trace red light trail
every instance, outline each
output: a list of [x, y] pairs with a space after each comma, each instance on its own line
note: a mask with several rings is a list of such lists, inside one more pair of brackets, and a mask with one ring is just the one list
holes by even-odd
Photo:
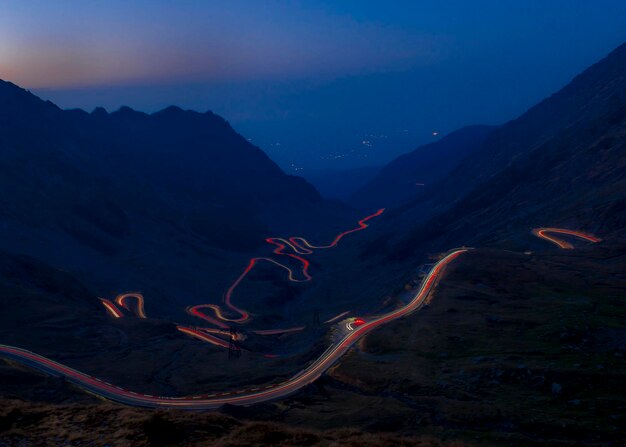
[[[292, 237], [288, 239], [272, 237], [266, 239], [267, 243], [275, 246], [272, 254], [290, 257], [301, 264], [302, 279], [296, 278], [291, 268], [271, 258], [265, 257], [256, 257], [251, 259], [244, 270], [228, 289], [224, 296], [224, 304], [229, 309], [240, 316], [236, 318], [230, 318], [225, 315], [220, 306], [213, 304], [203, 304], [189, 307], [186, 312], [222, 328], [229, 327], [224, 322], [244, 324], [250, 317], [249, 313], [239, 308], [232, 303], [232, 296], [235, 290], [260, 261], [270, 262], [288, 271], [288, 280], [294, 282], [306, 282], [312, 279], [309, 273], [310, 262], [300, 255], [312, 254], [314, 250], [331, 248], [336, 246], [342, 238], [349, 234], [366, 229], [368, 226], [367, 221], [379, 216], [384, 212], [384, 208], [358, 221], [357, 227], [343, 232], [337, 235], [330, 244], [322, 246], [314, 246], [302, 237]], [[217, 318], [208, 315], [201, 310], [210, 308]], [[285, 253], [287, 249], [291, 250], [295, 253]]]
[[532, 233], [536, 236], [544, 239], [554, 244], [563, 249], [574, 249], [573, 245], [567, 241], [553, 236], [550, 236], [546, 233], [552, 233], [563, 234], [576, 237], [592, 243], [600, 242], [601, 240], [593, 235], [571, 230], [558, 228], [538, 228], [533, 230]]
[[182, 326], [176, 326], [179, 331], [203, 341], [213, 344], [220, 347], [227, 348], [229, 347], [229, 343], [218, 337], [213, 336], [198, 329], [191, 328]]
[[300, 247], [301, 251], [303, 249], [303, 245], [310, 249], [326, 249], [331, 248], [336, 246], [342, 238], [349, 234], [366, 229], [368, 226], [365, 222], [370, 220], [381, 215], [386, 209], [382, 208], [377, 211], [377, 212], [362, 219], [358, 223], [358, 227], [341, 233], [335, 237], [335, 238], [330, 244], [323, 246], [315, 246], [311, 244], [305, 239], [301, 237], [292, 237], [288, 240], [294, 245]]
[[[252, 257], [245, 269], [229, 287], [224, 296], [224, 304], [231, 311], [239, 316], [235, 318], [225, 315], [221, 307], [215, 304], [203, 304], [191, 306], [186, 309], [187, 313], [212, 324], [223, 330], [229, 329], [229, 323], [241, 324], [249, 321], [250, 317], [248, 312], [232, 304], [232, 297], [235, 290], [260, 261], [269, 262], [287, 271], [289, 282], [306, 282], [312, 280], [309, 270], [310, 262], [302, 256], [311, 254], [316, 250], [334, 248], [346, 235], [366, 229], [368, 221], [379, 216], [384, 212], [384, 208], [358, 221], [358, 226], [337, 235], [330, 244], [322, 246], [314, 246], [302, 237], [291, 237], [287, 239], [276, 237], [267, 238], [265, 242], [276, 247], [271, 252], [276, 255], [289, 257], [301, 264], [301, 277], [296, 277], [293, 270], [288, 266], [269, 257]], [[147, 318], [145, 311], [143, 294], [136, 292], [129, 292], [117, 296], [115, 302], [121, 307], [143, 319]], [[207, 334], [208, 330], [195, 329], [177, 325], [177, 329], [186, 334], [218, 346], [228, 347], [227, 343], [218, 337]], [[116, 318], [125, 316], [113, 302], [102, 299], [103, 304], [109, 314]], [[297, 331], [303, 329], [301, 328], [258, 330], [253, 332], [259, 335], [272, 335]], [[214, 317], [202, 311], [208, 308], [214, 313]], [[128, 300], [135, 300], [135, 305], [131, 306]], [[348, 313], [345, 312], [334, 318], [338, 318]], [[220, 331], [216, 331], [220, 335], [225, 335]], [[285, 252], [290, 249], [293, 253]], [[326, 322], [333, 322], [333, 318]]]
[[[359, 318], [352, 319], [348, 327], [349, 331], [339, 340], [331, 345], [311, 364], [291, 378], [279, 383], [240, 390], [181, 397], [154, 396], [126, 390], [32, 352], [19, 348], [0, 344], [0, 355], [51, 374], [61, 375], [71, 382], [92, 393], [124, 404], [137, 406], [194, 409], [214, 409], [226, 404], [249, 405], [287, 396], [316, 380], [361, 338], [379, 326], [409, 314], [425, 304], [444, 268], [468, 249], [458, 249], [451, 252], [436, 263], [423, 279], [417, 292], [407, 305], [369, 321]], [[593, 243], [601, 241], [596, 236], [570, 230], [554, 228], [540, 228], [533, 230], [534, 234], [555, 244], [561, 248], [569, 249], [574, 247], [567, 242], [547, 234], [554, 233], [575, 236]], [[192, 336], [219, 346], [228, 345], [225, 341], [207, 332], [214, 332], [223, 335], [225, 331], [214, 329], [199, 329], [177, 326], [178, 330]], [[123, 315], [110, 300], [100, 299], [110, 314], [117, 318]], [[229, 289], [231, 292], [253, 266], [252, 261], [246, 270]], [[132, 294], [137, 301], [138, 315], [142, 301], [136, 294]], [[325, 249], [333, 246], [342, 238], [338, 237]], [[362, 228], [368, 218], [358, 222]], [[118, 298], [118, 304], [124, 304], [124, 298]], [[299, 245], [292, 239], [303, 240], [296, 238], [289, 238], [295, 246]], [[282, 244], [276, 250], [282, 251], [286, 245]], [[335, 320], [341, 317], [344, 313], [330, 320]], [[348, 234], [356, 229], [341, 234]], [[307, 243], [308, 248], [314, 247]]]
[[125, 315], [120, 311], [114, 303], [109, 300], [101, 298], [100, 299], [107, 312], [115, 318], [121, 318]]
[[[144, 296], [140, 293], [132, 293], [127, 293], [121, 294], [117, 296], [115, 301], [118, 305], [123, 307], [127, 310], [136, 314], [139, 318], [146, 319], [147, 317], [145, 313], [144, 306]], [[133, 299], [136, 301], [134, 310], [129, 306], [128, 301], [129, 299]]]
[[[364, 321], [338, 341], [332, 344], [311, 364], [291, 378], [279, 383], [239, 390], [199, 395], [178, 397], [156, 396], [129, 391], [29, 351], [6, 345], [0, 345], [0, 355], [17, 361], [50, 374], [61, 375], [71, 382], [90, 392], [111, 400], [130, 405], [156, 408], [215, 409], [225, 404], [242, 405], [250, 405], [287, 396], [316, 380], [326, 371], [361, 338], [379, 326], [407, 315], [421, 307], [426, 301], [444, 268], [467, 250], [458, 248], [439, 260], [424, 278], [417, 292], [407, 305], [367, 322], [361, 319], [355, 319], [355, 323], [359, 320]], [[210, 336], [192, 328], [178, 327], [181, 331], [198, 338], [206, 338]], [[223, 340], [215, 338], [211, 343], [227, 343]]]

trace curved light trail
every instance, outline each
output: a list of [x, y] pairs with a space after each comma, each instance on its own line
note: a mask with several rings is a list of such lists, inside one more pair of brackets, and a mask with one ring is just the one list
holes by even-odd
[[217, 346], [225, 348], [229, 348], [229, 343], [221, 338], [213, 336], [198, 329], [191, 328], [183, 326], [177, 326], [177, 329], [181, 332], [203, 341], [213, 344]]
[[109, 314], [113, 316], [115, 318], [121, 318], [124, 316], [123, 314], [117, 307], [114, 303], [109, 300], [101, 298], [100, 297], [101, 302]]
[[380, 208], [377, 212], [362, 219], [358, 223], [358, 227], [347, 231], [345, 231], [336, 236], [334, 240], [330, 244], [322, 246], [317, 246], [313, 245], [304, 238], [300, 237], [290, 237], [289, 240], [293, 245], [300, 247], [301, 250], [306, 249], [326, 249], [331, 248], [336, 246], [342, 238], [349, 234], [366, 229], [368, 226], [368, 224], [364, 223], [370, 220], [381, 215], [385, 210], [385, 208]]
[[[129, 405], [147, 407], [195, 409], [215, 409], [225, 404], [248, 405], [284, 397], [291, 394], [316, 380], [361, 338], [379, 326], [407, 315], [421, 307], [426, 301], [443, 269], [468, 249], [458, 249], [451, 252], [436, 263], [423, 280], [416, 294], [407, 305], [362, 324], [331, 345], [311, 364], [291, 378], [279, 383], [239, 390], [209, 394], [180, 397], [152, 396], [124, 389], [27, 350], [0, 344], [0, 355], [6, 358], [12, 359], [50, 374], [61, 375], [71, 382], [90, 392], [111, 400]], [[200, 333], [189, 328], [182, 329], [190, 331], [190, 335], [198, 337]]]
[[554, 244], [563, 249], [574, 249], [573, 245], [567, 241], [554, 236], [551, 236], [547, 233], [552, 233], [563, 234], [576, 237], [592, 243], [600, 242], [601, 240], [593, 235], [571, 230], [566, 229], [546, 227], [547, 228], [539, 228], [532, 230], [533, 235], [546, 240]]
[[312, 254], [313, 252], [311, 249], [303, 248], [287, 239], [275, 237], [267, 238], [266, 241], [271, 244], [279, 246], [281, 249], [277, 254], [283, 254], [282, 251], [287, 247], [294, 251], [294, 253], [304, 255]]
[[366, 323], [362, 318], [353, 318], [345, 324], [345, 327], [350, 331], [354, 331], [356, 327], [358, 327]]
[[[131, 312], [135, 313], [135, 315], [142, 319], [146, 319], [147, 317], [145, 313], [144, 304], [144, 298], [142, 294], [137, 292], [132, 292], [128, 293], [121, 294], [116, 297], [115, 302], [120, 306]], [[128, 304], [129, 299], [133, 299], [136, 301], [134, 309]]]
[[[244, 270], [228, 289], [224, 296], [224, 305], [239, 317], [233, 318], [226, 316], [219, 305], [213, 304], [204, 304], [188, 307], [187, 311], [190, 315], [200, 318], [222, 328], [229, 327], [225, 322], [242, 324], [249, 320], [250, 314], [232, 303], [232, 296], [235, 290], [239, 285], [260, 261], [270, 262], [288, 271], [288, 279], [292, 282], [306, 282], [312, 279], [309, 273], [310, 262], [300, 255], [312, 254], [314, 250], [331, 248], [336, 246], [342, 238], [349, 234], [366, 229], [369, 225], [365, 222], [381, 215], [386, 209], [382, 208], [376, 212], [360, 220], [357, 227], [343, 232], [336, 236], [330, 244], [323, 246], [314, 246], [302, 237], [291, 237], [287, 239], [276, 237], [266, 238], [267, 243], [275, 246], [273, 253], [291, 258], [299, 262], [302, 266], [301, 271], [303, 279], [296, 278], [292, 269], [286, 265], [268, 257], [256, 257], [251, 259]], [[203, 312], [202, 309], [211, 309], [216, 318]], [[288, 248], [294, 253], [286, 253]]]
[[217, 334], [230, 338], [234, 340], [241, 340], [245, 339], [242, 335], [241, 333], [228, 330], [219, 329], [211, 328], [195, 328], [203, 332], [211, 334]]

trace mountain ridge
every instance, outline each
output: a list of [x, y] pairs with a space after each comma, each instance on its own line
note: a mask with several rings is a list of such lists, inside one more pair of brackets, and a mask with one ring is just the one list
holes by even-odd
[[[602, 232], [616, 232], [624, 227], [624, 219], [618, 205], [626, 192], [623, 181], [625, 160], [624, 135], [626, 108], [626, 44], [622, 44], [603, 59], [582, 72], [567, 85], [520, 116], [494, 129], [483, 145], [471, 154], [448, 176], [424, 194], [398, 207], [389, 214], [396, 220], [386, 231], [408, 234], [389, 247], [390, 252], [402, 259], [419, 251], [452, 246], [456, 244], [493, 243], [509, 239], [535, 226], [570, 223]], [[602, 205], [611, 194], [614, 199], [612, 208]], [[603, 184], [598, 178], [613, 178], [616, 183]], [[602, 220], [607, 224], [603, 229], [598, 226]], [[595, 172], [595, 180], [589, 176]]]
[[414, 150], [398, 157], [381, 169], [377, 176], [353, 194], [350, 199], [350, 203], [361, 207], [384, 206], [398, 205], [420, 195], [424, 189], [438, 183], [470, 154], [482, 144], [494, 128], [493, 126], [479, 125], [471, 125], [454, 131], [437, 141], [420, 146]]
[[[78, 109], [64, 110], [9, 82], [1, 81], [0, 86], [0, 185], [5, 193], [0, 198], [0, 248], [13, 253], [26, 255], [78, 274], [78, 278], [97, 291], [139, 287], [165, 295], [192, 296], [196, 294], [221, 293], [233, 263], [245, 262], [238, 258], [261, 247], [266, 237], [279, 235], [285, 231], [322, 237], [353, 220], [354, 215], [345, 206], [322, 199], [316, 189], [303, 179], [286, 174], [259, 148], [237, 133], [227, 121], [211, 112], [202, 113], [169, 107], [149, 115], [124, 106], [111, 114], [98, 107], [91, 113]], [[203, 289], [188, 278], [201, 276], [204, 271]], [[178, 260], [167, 269], [172, 278], [162, 275], [167, 260]], [[330, 223], [326, 226], [313, 222], [312, 215]]]

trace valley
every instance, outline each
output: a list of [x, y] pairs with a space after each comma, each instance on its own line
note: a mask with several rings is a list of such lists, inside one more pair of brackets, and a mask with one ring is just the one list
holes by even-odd
[[[177, 59], [176, 67], [186, 68], [187, 103], [226, 95], [229, 99], [201, 112], [174, 106], [156, 77], [123, 89], [130, 104], [148, 89], [154, 93], [146, 113], [122, 104], [116, 110], [64, 108], [12, 82], [0, 80], [0, 445], [9, 446], [315, 446], [501, 446], [616, 447], [626, 444], [626, 42], [569, 68], [569, 83], [544, 74], [588, 47], [568, 45], [567, 51], [520, 71], [544, 47], [515, 55], [466, 37], [431, 36], [404, 46], [405, 36], [372, 22], [364, 32], [360, 16], [341, 12], [343, 38], [328, 39], [318, 29], [304, 40], [317, 47], [304, 51], [287, 37], [321, 18], [303, 11], [295, 26], [265, 32], [298, 53], [283, 67], [278, 56], [264, 59], [263, 34], [240, 22], [228, 44], [210, 58], [213, 46]], [[230, 87], [210, 91], [192, 83], [206, 67], [191, 62], [197, 57], [216, 67], [251, 57], [266, 70], [255, 79], [224, 70]], [[148, 53], [135, 49], [133, 59], [169, 57], [170, 46], [200, 31], [191, 12], [209, 7], [195, 4], [176, 38]], [[233, 110], [235, 100], [262, 105], [263, 131], [253, 136], [239, 134], [238, 128], [260, 130], [254, 110], [242, 107], [227, 120], [212, 110]], [[351, 47], [333, 62], [356, 74], [323, 74], [328, 42]], [[395, 71], [367, 57], [367, 70], [348, 67], [375, 49], [396, 60]], [[318, 51], [317, 76], [309, 78], [298, 66]], [[470, 26], [494, 6], [460, 14], [458, 20]], [[452, 57], [456, 47], [472, 44], [486, 52], [470, 66], [471, 47]], [[286, 76], [275, 91], [265, 83], [275, 68]], [[538, 95], [525, 78], [544, 82], [555, 93]], [[503, 92], [525, 107], [508, 117]], [[369, 39], [363, 54], [351, 50], [364, 34]], [[127, 66], [132, 80], [134, 65], [113, 63], [111, 73]], [[265, 142], [280, 166], [255, 141]], [[240, 11], [219, 26], [232, 26]]]

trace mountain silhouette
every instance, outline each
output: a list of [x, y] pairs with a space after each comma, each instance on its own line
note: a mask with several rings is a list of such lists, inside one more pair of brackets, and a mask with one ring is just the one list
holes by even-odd
[[391, 206], [400, 204], [420, 194], [424, 187], [440, 181], [462, 162], [462, 160], [483, 144], [492, 129], [490, 126], [482, 126], [478, 125], [465, 127], [446, 136], [439, 141], [421, 146], [409, 153], [400, 156], [385, 166], [378, 175], [352, 195], [350, 202], [359, 207]]
[[[620, 234], [626, 226], [626, 149], [624, 136], [626, 129], [626, 44], [622, 44], [606, 57], [577, 76], [563, 89], [530, 109], [518, 118], [493, 129], [482, 144], [470, 153], [447, 175], [389, 214], [393, 219], [386, 232], [402, 236], [389, 244], [389, 255], [402, 259], [424, 250], [461, 244], [485, 243], [506, 240], [537, 226], [554, 225], [572, 226], [601, 234]], [[377, 242], [389, 241], [384, 235]]]
[[[228, 268], [224, 260], [240, 252], [250, 252], [263, 243], [264, 238], [291, 231], [315, 235], [321, 220], [342, 223], [342, 218], [352, 217], [343, 206], [323, 200], [315, 189], [303, 179], [285, 174], [264, 152], [233, 130], [225, 120], [211, 112], [201, 113], [170, 107], [149, 115], [124, 106], [111, 114], [99, 107], [91, 113], [80, 110], [64, 110], [9, 82], [0, 81], [0, 186], [3, 192], [0, 202], [0, 244], [4, 250], [29, 256], [73, 272], [81, 271], [88, 284], [137, 287], [145, 282], [166, 293], [174, 289], [174, 279], [179, 278], [178, 291], [193, 277]], [[151, 280], [137, 281], [138, 269], [149, 275]], [[204, 281], [213, 283], [209, 275]]]

